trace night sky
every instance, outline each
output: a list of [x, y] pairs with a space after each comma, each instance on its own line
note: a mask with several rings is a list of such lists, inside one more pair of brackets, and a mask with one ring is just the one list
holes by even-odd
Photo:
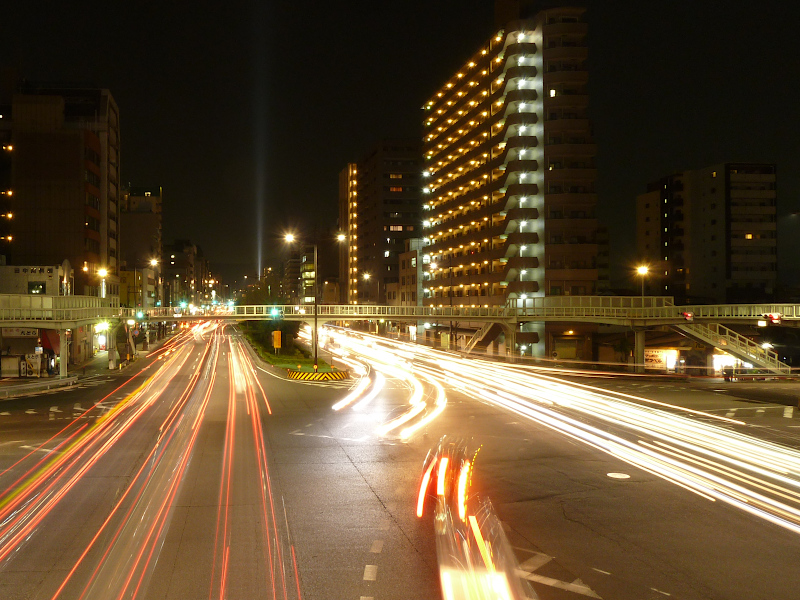
[[[231, 282], [257, 270], [257, 199], [263, 196], [263, 265], [282, 257], [281, 234], [288, 229], [321, 234], [336, 229], [338, 172], [383, 137], [421, 135], [422, 104], [494, 31], [492, 0], [376, 2], [163, 2], [45, 2], [35, 1], [7, 3], [0, 18], [0, 66], [16, 67], [30, 81], [81, 82], [109, 88], [120, 106], [122, 180], [136, 186], [162, 185], [164, 190], [164, 239], [188, 238], [202, 247], [212, 266]], [[613, 272], [622, 274], [634, 260], [633, 202], [649, 181], [672, 172], [728, 161], [774, 161], [778, 164], [779, 257], [783, 281], [800, 283], [796, 257], [800, 244], [800, 202], [800, 127], [798, 25], [800, 10], [794, 2], [644, 1], [589, 2], [590, 107], [598, 150], [599, 217], [611, 228]]]

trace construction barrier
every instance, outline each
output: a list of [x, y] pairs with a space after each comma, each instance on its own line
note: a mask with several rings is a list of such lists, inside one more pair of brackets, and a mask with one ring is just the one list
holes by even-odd
[[346, 370], [339, 370], [327, 372], [305, 372], [289, 369], [287, 369], [289, 379], [315, 381], [322, 381], [343, 380], [349, 378], [349, 372]]

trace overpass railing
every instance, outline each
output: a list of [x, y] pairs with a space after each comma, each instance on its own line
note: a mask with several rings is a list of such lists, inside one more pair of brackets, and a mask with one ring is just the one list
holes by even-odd
[[104, 298], [89, 296], [48, 296], [13, 294], [0, 294], [0, 321], [79, 321], [92, 320], [98, 318], [117, 318], [120, 312], [118, 297], [110, 297]]
[[[483, 321], [509, 322], [531, 320], [580, 320], [597, 322], [634, 324], [642, 326], [682, 322], [684, 313], [692, 313], [694, 321], [717, 322], [755, 321], [767, 314], [780, 314], [783, 321], [800, 320], [800, 304], [695, 305], [675, 306], [671, 297], [645, 296], [553, 296], [513, 300], [506, 305], [482, 307], [441, 306], [325, 305], [317, 305], [317, 317], [328, 320], [367, 319], [377, 318], [396, 319]], [[135, 318], [142, 309], [120, 307], [118, 297], [101, 298], [90, 296], [51, 296], [0, 294], [0, 321], [59, 321], [70, 322], [112, 318]], [[252, 318], [267, 319], [281, 317], [295, 320], [308, 319], [313, 315], [314, 305], [238, 305], [228, 311], [195, 314], [193, 318]], [[191, 318], [191, 315], [173, 307], [143, 309], [150, 320]]]

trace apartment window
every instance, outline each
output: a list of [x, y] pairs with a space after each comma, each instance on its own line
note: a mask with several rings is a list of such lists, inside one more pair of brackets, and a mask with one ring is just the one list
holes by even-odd
[[92, 171], [86, 170], [85, 173], [85, 181], [89, 183], [95, 187], [100, 188], [101, 181], [99, 176]]
[[749, 233], [745, 234], [745, 239], [750, 240], [754, 239], [753, 238], [753, 234], [752, 233]]
[[401, 225], [392, 225], [388, 227], [390, 231], [403, 231], [403, 226]]
[[389, 176], [390, 179], [402, 179], [402, 174], [392, 173]]
[[87, 205], [99, 211], [100, 209], [100, 202], [99, 198], [90, 193], [87, 192], [86, 197], [86, 205]]
[[391, 186], [389, 189], [390, 192], [402, 192], [403, 190], [403, 188], [399, 186]]

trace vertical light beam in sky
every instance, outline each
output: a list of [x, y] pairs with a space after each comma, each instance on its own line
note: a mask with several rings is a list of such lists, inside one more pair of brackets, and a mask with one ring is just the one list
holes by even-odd
[[254, 5], [253, 34], [253, 104], [255, 191], [256, 253], [257, 276], [260, 281], [262, 276], [264, 241], [264, 211], [266, 188], [267, 104], [267, 81], [268, 73], [266, 41], [268, 37], [267, 24], [267, 2], [255, 0]]

